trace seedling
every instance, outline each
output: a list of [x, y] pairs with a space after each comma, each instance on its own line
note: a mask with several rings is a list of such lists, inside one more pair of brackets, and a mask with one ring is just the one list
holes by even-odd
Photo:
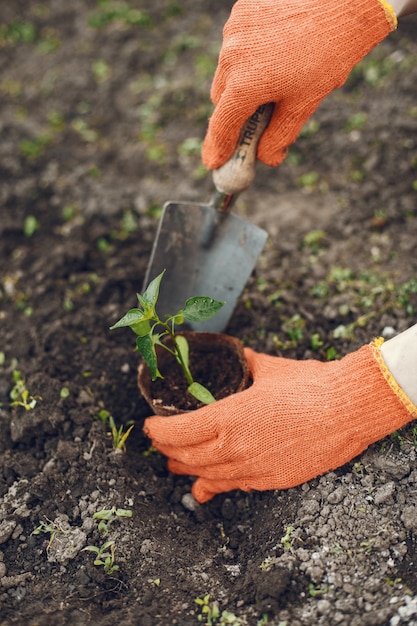
[[322, 588], [320, 584], [315, 585], [315, 584], [311, 582], [308, 587], [308, 592], [311, 597], [317, 597], [327, 593], [329, 591], [329, 587], [323, 587]]
[[283, 529], [285, 530], [285, 534], [284, 535], [281, 539], [281, 544], [282, 544], [284, 548], [288, 550], [292, 548], [293, 543], [294, 539], [292, 535], [295, 530], [295, 528], [291, 526], [287, 526]]
[[[187, 299], [183, 308], [173, 315], [166, 315], [164, 320], [160, 318], [156, 310], [161, 281], [166, 270], [152, 280], [142, 295], [136, 294], [140, 307], [131, 309], [117, 322], [109, 330], [124, 327], [130, 327], [137, 337], [136, 345], [149, 368], [153, 381], [163, 377], [158, 368], [157, 354], [155, 347], [160, 346], [172, 354], [180, 365], [188, 384], [188, 392], [204, 404], [213, 403], [215, 399], [208, 389], [193, 379], [189, 364], [189, 346], [185, 336], [177, 334], [175, 328], [186, 321], [193, 322], [202, 322], [213, 317], [225, 303], [206, 296], [198, 296]], [[162, 339], [171, 338], [171, 344], [167, 345]]]
[[65, 531], [61, 528], [54, 522], [50, 520], [46, 519], [46, 521], [42, 520], [39, 522], [39, 526], [34, 529], [31, 534], [33, 535], [48, 534], [50, 535], [48, 543], [46, 550], [48, 551], [56, 535]]
[[104, 572], [108, 575], [111, 575], [120, 568], [115, 562], [115, 552], [114, 541], [110, 540], [105, 542], [101, 547], [93, 546], [88, 546], [83, 549], [85, 551], [90, 551], [95, 553], [96, 557], [94, 561], [94, 566], [101, 566], [104, 568]]
[[113, 417], [105, 408], [99, 411], [98, 417], [104, 422], [108, 421], [109, 426], [114, 448], [119, 449], [125, 451], [126, 447], [126, 442], [134, 426], [134, 424], [129, 425], [129, 426], [125, 432], [123, 424], [117, 427]]
[[23, 230], [25, 236], [29, 238], [33, 236], [33, 235], [38, 229], [40, 225], [38, 220], [37, 219], [37, 218], [32, 215], [28, 215], [25, 219], [24, 221]]
[[217, 602], [210, 602], [210, 595], [208, 594], [202, 598], [196, 598], [194, 601], [197, 605], [201, 607], [201, 615], [198, 616], [198, 621], [202, 623], [204, 619], [206, 625], [211, 626], [216, 622], [220, 614], [219, 608]]
[[109, 419], [109, 424], [111, 431], [114, 448], [125, 451], [126, 446], [125, 446], [127, 438], [128, 438], [135, 424], [131, 424], [125, 432], [123, 429], [123, 424], [117, 427], [112, 416], [110, 414]]
[[38, 399], [41, 398], [32, 396], [26, 386], [25, 380], [23, 379], [19, 370], [13, 370], [13, 376], [14, 386], [10, 392], [10, 396], [11, 400], [10, 405], [12, 407], [20, 406], [27, 410], [31, 410], [35, 408]]
[[93, 514], [93, 518], [99, 520], [98, 529], [102, 537], [106, 537], [109, 532], [109, 525], [119, 518], [125, 518], [132, 517], [132, 511], [124, 509], [113, 507], [110, 509], [104, 509], [97, 512]]
[[208, 594], [201, 598], [196, 598], [194, 601], [197, 605], [201, 607], [201, 613], [197, 618], [199, 622], [206, 624], [206, 626], [213, 626], [216, 624], [234, 626], [242, 626], [246, 624], [246, 620], [239, 618], [229, 611], [225, 610], [220, 614], [218, 602], [214, 601], [210, 602], [210, 595]]

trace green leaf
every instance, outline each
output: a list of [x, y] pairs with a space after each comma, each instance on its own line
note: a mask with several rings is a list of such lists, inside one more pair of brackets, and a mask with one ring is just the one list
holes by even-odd
[[136, 293], [137, 299], [143, 310], [145, 315], [149, 314], [150, 312], [154, 313], [154, 309], [142, 295], [138, 293]]
[[[189, 366], [189, 345], [187, 340], [184, 336], [180, 335], [176, 335], [176, 342], [177, 348], [179, 351], [181, 355], [183, 363], [184, 363], [186, 368], [190, 367]], [[181, 365], [181, 361], [179, 361], [180, 363]]]
[[153, 309], [155, 309], [156, 304], [159, 294], [160, 284], [164, 274], [166, 270], [164, 269], [159, 275], [150, 282], [142, 296], [143, 300]]
[[110, 327], [110, 330], [112, 330], [123, 327], [130, 327], [131, 329], [136, 335], [141, 336], [147, 335], [150, 331], [150, 324], [149, 320], [152, 319], [153, 311], [149, 310], [145, 312], [139, 309], [135, 308], [128, 311], [120, 320]]
[[142, 355], [144, 359], [150, 370], [153, 381], [159, 378], [164, 378], [159, 371], [157, 363], [157, 357], [155, 349], [155, 345], [151, 334], [143, 336], [138, 336], [136, 340], [136, 344], [138, 349]]
[[98, 554], [100, 551], [100, 549], [98, 547], [94, 546], [88, 546], [84, 548], [83, 547], [83, 551], [89, 551], [94, 552]]
[[226, 302], [221, 302], [209, 297], [203, 296], [198, 296], [187, 299], [183, 311], [184, 318], [192, 322], [201, 322], [212, 318]]
[[113, 517], [113, 509], [105, 509], [94, 513], [93, 515], [93, 519], [107, 520], [111, 520]]
[[137, 308], [133, 308], [128, 311], [123, 317], [110, 327], [110, 330], [123, 327], [130, 327], [144, 320], [145, 317], [144, 312]]
[[205, 404], [210, 404], [216, 401], [215, 399], [209, 390], [198, 382], [193, 382], [188, 388], [188, 392], [201, 402]]
[[148, 319], [142, 321], [131, 325], [131, 328], [134, 333], [138, 336], [144, 336], [150, 333], [151, 328], [150, 323]]
[[132, 512], [131, 510], [119, 509], [120, 508], [116, 509], [115, 514], [120, 517], [132, 517]]

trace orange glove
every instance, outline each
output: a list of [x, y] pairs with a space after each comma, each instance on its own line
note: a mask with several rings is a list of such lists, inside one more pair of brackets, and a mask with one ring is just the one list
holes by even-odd
[[191, 413], [173, 417], [151, 417], [146, 420], [144, 429], [155, 447], [170, 458], [168, 467], [174, 473], [198, 476], [192, 487], [193, 496], [201, 503], [208, 501], [216, 494], [236, 489], [251, 490], [286, 489], [303, 483], [329, 470], [338, 468], [363, 451], [366, 447], [417, 418], [417, 410], [395, 381], [385, 366], [378, 347], [383, 341], [378, 340], [337, 361], [323, 363], [315, 360], [299, 361], [264, 355], [246, 348], [246, 354], [254, 381], [249, 389]]
[[258, 159], [274, 167], [285, 158], [288, 147], [295, 141], [304, 124], [325, 97], [345, 82], [352, 68], [374, 47], [396, 28], [397, 20], [392, 7], [384, 0], [238, 0], [233, 7], [230, 17], [224, 28], [224, 39], [211, 92], [211, 96], [216, 108], [210, 120], [202, 154], [204, 163], [211, 169], [220, 167], [231, 155], [236, 146], [240, 130], [244, 122], [260, 105], [272, 102], [276, 103], [274, 114], [258, 145]]

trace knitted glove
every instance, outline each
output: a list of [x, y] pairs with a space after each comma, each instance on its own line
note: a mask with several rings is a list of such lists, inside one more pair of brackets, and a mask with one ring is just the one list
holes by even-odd
[[231, 155], [236, 146], [240, 130], [244, 122], [261, 105], [271, 102], [276, 103], [273, 117], [258, 146], [258, 159], [274, 167], [285, 158], [288, 147], [295, 141], [304, 124], [325, 97], [345, 82], [351, 69], [374, 47], [396, 28], [397, 22], [393, 8], [384, 0], [238, 0], [233, 7], [230, 17], [224, 28], [224, 39], [211, 92], [211, 96], [216, 108], [210, 120], [202, 154], [204, 163], [211, 169], [220, 167]]
[[298, 485], [330, 470], [338, 468], [363, 451], [366, 447], [417, 418], [417, 410], [395, 381], [385, 365], [379, 349], [382, 340], [378, 340], [337, 361], [323, 363], [315, 360], [299, 361], [264, 355], [246, 348], [246, 354], [254, 382], [249, 389], [191, 413], [173, 417], [151, 417], [146, 420], [144, 429], [155, 447], [169, 458], [168, 468], [174, 473], [198, 476], [192, 487], [193, 496], [201, 503], [208, 501], [216, 494], [236, 489], [251, 490], [285, 489]]

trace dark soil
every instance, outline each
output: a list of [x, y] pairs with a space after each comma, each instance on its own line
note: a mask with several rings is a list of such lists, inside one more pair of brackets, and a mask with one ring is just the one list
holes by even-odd
[[[52, 626], [57, 624], [190, 625], [201, 623], [350, 626], [417, 624], [417, 503], [416, 432], [413, 424], [374, 446], [343, 468], [287, 492], [232, 492], [197, 507], [189, 495], [192, 478], [172, 476], [141, 430], [150, 410], [137, 389], [138, 354], [133, 351], [132, 333], [107, 330], [132, 305], [141, 288], [161, 206], [166, 199], [206, 201], [211, 195], [211, 177], [200, 164], [199, 150], [211, 109], [208, 93], [224, 26], [232, 0], [93, 1], [17, 0], [0, 6], [0, 328], [0, 625]], [[236, 211], [269, 231], [270, 240], [226, 330], [255, 349], [292, 358], [335, 359], [379, 335], [390, 336], [416, 322], [417, 156], [417, 20], [411, 16], [354, 70], [347, 84], [323, 102], [283, 165], [274, 171], [260, 165], [255, 183], [238, 201]], [[100, 546], [114, 540], [114, 562], [120, 568], [107, 573], [85, 546]], [[124, 452], [113, 448], [108, 416], [124, 431], [135, 422]], [[93, 514], [113, 509], [105, 538]], [[217, 621], [201, 609], [207, 595], [208, 611], [219, 605]], [[116, 514], [118, 509], [131, 512], [131, 518]]]

